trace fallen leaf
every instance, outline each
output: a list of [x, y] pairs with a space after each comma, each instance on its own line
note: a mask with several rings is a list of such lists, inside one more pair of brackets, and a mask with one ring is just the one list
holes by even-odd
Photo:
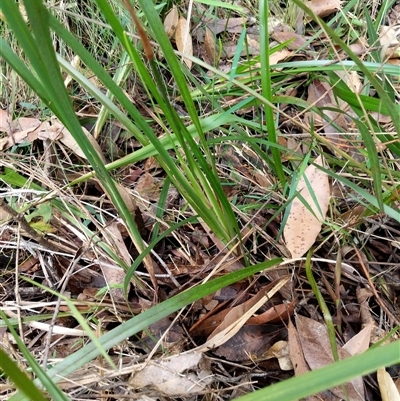
[[294, 301], [289, 304], [283, 304], [275, 305], [261, 314], [256, 316], [251, 317], [246, 324], [257, 324], [274, 323], [278, 323], [283, 321], [287, 321], [294, 311]]
[[[178, 50], [185, 55], [193, 56], [193, 49], [192, 38], [189, 29], [190, 24], [188, 24], [186, 18], [180, 18], [176, 28], [175, 34], [175, 38], [176, 44]], [[191, 69], [192, 65], [192, 61], [188, 59], [183, 56], [183, 59], [188, 68]]]
[[289, 322], [288, 329], [288, 333], [289, 353], [293, 367], [295, 372], [295, 376], [298, 376], [307, 372], [311, 370], [310, 369], [305, 359], [301, 346], [299, 335], [296, 329], [290, 320]]
[[[292, 365], [296, 376], [301, 375], [310, 371], [310, 369], [304, 357], [298, 332], [290, 320], [289, 319], [288, 330], [288, 338], [289, 354]], [[324, 401], [327, 399], [322, 397], [324, 396], [322, 394], [318, 394], [307, 397], [304, 401]]]
[[[184, 396], [206, 390], [206, 386], [213, 380], [207, 371], [202, 370], [199, 366], [203, 358], [202, 353], [196, 352], [192, 352], [174, 356], [166, 360], [150, 361], [147, 366], [133, 374], [133, 377], [129, 380], [129, 384], [136, 389], [143, 390], [144, 387], [148, 387], [169, 396], [175, 396], [184, 397]], [[194, 371], [191, 373], [187, 371]]]
[[215, 50], [216, 46], [215, 39], [214, 35], [209, 28], [206, 27], [205, 32], [204, 41], [204, 45], [207, 57], [208, 57], [208, 62], [213, 65], [217, 64], [216, 56], [216, 52]]
[[287, 50], [289, 49], [282, 49], [280, 50], [275, 52], [271, 54], [269, 58], [270, 62], [270, 65], [278, 64], [279, 62], [284, 60], [291, 56], [293, 53], [294, 52]]
[[400, 29], [399, 24], [391, 26], [382, 26], [380, 30], [381, 32], [380, 38], [379, 38], [381, 46], [381, 55], [382, 59], [400, 58], [400, 43], [399, 39]]
[[12, 129], [12, 132], [27, 131], [32, 131], [39, 127], [41, 124], [40, 120], [36, 118], [21, 117], [17, 119], [13, 121], [12, 121], [11, 125]]
[[[48, 130], [39, 132], [38, 138], [43, 140], [46, 139], [55, 140], [59, 140], [65, 146], [78, 156], [86, 160], [86, 156], [70, 132], [59, 122], [55, 122]], [[106, 163], [106, 161], [102, 151], [99, 145], [93, 136], [89, 132], [88, 130], [83, 127], [81, 128], [88, 139], [93, 148], [98, 154], [104, 163]]]
[[123, 260], [125, 264], [129, 266], [132, 262], [132, 258], [127, 248], [123, 238], [117, 221], [114, 221], [106, 225], [104, 235], [106, 235], [108, 242], [113, 245], [113, 249], [117, 250], [119, 257]]
[[7, 111], [5, 110], [0, 109], [0, 132], [8, 132], [10, 129], [11, 124], [9, 115]]
[[178, 10], [177, 8], [174, 4], [172, 8], [166, 16], [164, 22], [164, 29], [167, 34], [167, 35], [170, 39], [175, 34], [176, 28], [178, 24], [179, 19]]
[[238, 18], [217, 19], [207, 22], [207, 26], [215, 36], [221, 33], [221, 32], [238, 33], [240, 34], [243, 30], [243, 25], [247, 22], [247, 18], [237, 17]]
[[[288, 277], [283, 277], [285, 278], [274, 281], [263, 288], [255, 295], [251, 298], [245, 302], [232, 308], [227, 315], [226, 315], [222, 324], [212, 332], [208, 339], [209, 340], [228, 327], [233, 323], [242, 319], [243, 315], [245, 315], [248, 311], [252, 309], [257, 305], [262, 306], [265, 302], [267, 300], [277, 291], [288, 281]], [[265, 294], [268, 294], [268, 297], [266, 298]], [[260, 303], [260, 301], [264, 301], [264, 302]], [[249, 319], [246, 319], [245, 323]]]
[[389, 374], [384, 368], [380, 368], [377, 372], [377, 378], [382, 399], [382, 401], [400, 401], [400, 395], [398, 390], [393, 380]]
[[285, 371], [294, 369], [291, 360], [289, 356], [289, 346], [287, 341], [282, 340], [277, 342], [271, 347], [268, 350], [263, 358], [268, 359], [273, 358], [277, 358], [280, 368]]
[[15, 144], [26, 143], [31, 143], [40, 137], [41, 133], [48, 131], [50, 126], [48, 122], [41, 123], [38, 119], [32, 118], [21, 118], [11, 122], [10, 126], [11, 128], [11, 134], [9, 133], [7, 137], [0, 139], [0, 150], [5, 150], [9, 148]]
[[[327, 329], [325, 325], [314, 320], [303, 316], [298, 315], [296, 318], [297, 331], [299, 335], [301, 345], [305, 359], [312, 370], [320, 368], [334, 362], [334, 360]], [[343, 385], [350, 401], [365, 401], [364, 390], [362, 377], [359, 377]], [[346, 396], [342, 390], [342, 386], [338, 386], [331, 389], [331, 391], [337, 396], [346, 399]], [[338, 345], [337, 348], [340, 360], [351, 356], [348, 352]]]
[[223, 344], [233, 337], [244, 325], [249, 318], [268, 300], [285, 285], [289, 278], [288, 276], [271, 283], [261, 290], [254, 296], [250, 299], [242, 304], [233, 307], [225, 317], [221, 324], [214, 330], [208, 338], [206, 343], [199, 347], [199, 350], [205, 350], [217, 347]]
[[269, 359], [262, 356], [276, 342], [283, 339], [287, 331], [276, 327], [275, 325], [247, 325], [241, 328], [235, 335], [214, 351], [215, 354], [228, 360], [233, 362], [246, 361], [257, 359]]
[[[311, 120], [314, 125], [323, 126], [323, 131], [328, 134], [337, 133], [338, 129], [331, 124], [334, 123], [346, 131], [347, 127], [347, 123], [343, 113], [340, 112], [340, 108], [335, 99], [332, 92], [332, 87], [326, 82], [315, 79], [312, 84], [308, 88], [308, 103], [319, 108], [324, 108], [323, 113], [328, 117], [328, 121], [327, 121], [317, 114], [312, 111], [306, 113], [306, 120], [308, 120], [311, 126]], [[332, 139], [337, 141], [338, 136], [336, 135], [331, 137]], [[339, 111], [332, 110], [336, 108]]]
[[371, 323], [366, 326], [356, 335], [347, 342], [342, 348], [352, 355], [360, 354], [366, 351], [369, 347], [373, 326]]
[[[284, 230], [284, 235], [287, 247], [291, 253], [293, 258], [297, 258], [303, 256], [310, 248], [314, 243], [320, 231], [329, 206], [330, 196], [330, 189], [328, 175], [314, 165], [310, 165], [306, 169], [303, 177], [300, 178], [296, 188], [303, 198], [305, 202], [313, 212], [312, 214], [297, 196], [292, 202], [290, 212]], [[324, 166], [322, 157], [320, 155], [315, 161], [316, 165]], [[306, 177], [316, 200], [318, 205], [315, 203], [304, 177]]]
[[144, 200], [150, 200], [155, 201], [159, 199], [159, 194], [160, 190], [159, 185], [154, 182], [154, 177], [150, 173], [146, 172], [138, 179], [134, 189]]
[[286, 29], [286, 25], [280, 25], [275, 28], [273, 33], [272, 33], [271, 37], [280, 43], [283, 43], [289, 41], [291, 42], [286, 45], [289, 50], [293, 50], [306, 49], [310, 47], [306, 39], [302, 36], [296, 33]]
[[313, 13], [322, 18], [331, 14], [337, 11], [341, 10], [341, 5], [342, 1], [338, 0], [312, 0], [306, 2], [305, 5], [313, 11]]

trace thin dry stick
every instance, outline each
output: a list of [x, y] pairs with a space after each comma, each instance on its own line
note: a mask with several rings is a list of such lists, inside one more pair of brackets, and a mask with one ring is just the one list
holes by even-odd
[[358, 250], [354, 245], [353, 248], [359, 260], [359, 262], [362, 268], [366, 278], [376, 299], [376, 300], [380, 306], [385, 312], [392, 321], [398, 326], [400, 326], [400, 321], [387, 307], [384, 303], [376, 290], [376, 289], [371, 279], [368, 271], [366, 267]]

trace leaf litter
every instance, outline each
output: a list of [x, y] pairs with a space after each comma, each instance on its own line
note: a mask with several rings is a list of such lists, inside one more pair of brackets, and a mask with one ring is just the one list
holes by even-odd
[[[57, 254], [51, 253], [26, 232], [21, 232], [21, 253], [18, 262], [8, 246], [16, 243], [16, 221], [6, 208], [0, 208], [2, 252], [1, 260], [8, 278], [3, 288], [7, 315], [14, 319], [19, 305], [14, 301], [11, 268], [16, 262], [20, 271], [49, 286], [67, 278], [67, 293], [81, 302], [76, 304], [83, 313], [91, 313], [104, 332], [137, 313], [147, 310], [159, 300], [165, 299], [206, 278], [213, 270], [219, 274], [243, 268], [241, 261], [221, 263], [226, 257], [222, 245], [213, 246], [217, 241], [203, 223], [190, 225], [170, 235], [155, 248], [164, 263], [156, 266], [152, 276], [140, 267], [127, 298], [120, 288], [126, 274], [107, 251], [108, 247], [128, 266], [137, 256], [126, 229], [118, 220], [113, 206], [96, 179], [89, 180], [71, 192], [62, 189], [61, 183], [67, 173], [77, 178], [87, 172], [84, 155], [68, 132], [56, 120], [46, 121], [31, 116], [14, 118], [1, 109], [0, 127], [2, 134], [0, 145], [3, 152], [16, 146], [31, 146], [38, 156], [28, 168], [5, 153], [1, 173], [3, 200], [18, 195], [14, 207], [29, 206], [32, 211], [31, 225], [46, 221], [46, 212], [39, 209], [41, 203], [49, 202], [52, 212], [49, 220], [48, 243], [57, 247]], [[224, 389], [224, 400], [236, 393], [230, 389], [238, 383], [246, 392], [329, 364], [334, 360], [326, 327], [303, 273], [293, 268], [303, 266], [295, 263], [291, 268], [282, 267], [283, 275], [290, 274], [290, 283], [270, 271], [245, 282], [233, 285], [195, 303], [182, 314], [174, 314], [151, 326], [138, 337], [129, 339], [113, 352], [112, 358], [120, 364], [120, 372], [108, 372], [108, 380], [120, 386], [129, 386], [134, 393], [144, 399], [167, 399], [171, 397], [201, 397], [202, 393]], [[364, 219], [366, 208], [356, 213], [355, 194], [336, 182], [329, 182], [328, 175], [318, 167], [331, 168], [314, 151], [312, 161], [298, 181], [285, 225], [275, 215], [271, 204], [260, 212], [240, 215], [255, 262], [280, 254], [300, 258], [314, 246], [319, 247], [315, 264], [320, 280], [318, 284], [335, 311], [332, 300], [340, 302], [333, 319], [338, 328], [338, 349], [340, 358], [363, 352], [390, 333], [390, 322], [375, 318], [382, 311], [360, 268], [361, 262], [354, 251], [336, 246], [334, 242], [321, 244], [326, 223], [352, 222], [345, 213], [351, 211], [356, 223]], [[246, 25], [248, 53], [255, 57], [259, 54], [257, 25], [252, 17], [221, 17], [205, 18], [201, 12], [187, 21], [174, 5], [164, 19], [164, 28], [180, 53], [197, 56], [223, 70], [230, 70], [232, 57], [236, 54], [238, 36]], [[376, 283], [382, 290], [381, 300], [398, 312], [398, 275], [400, 229], [398, 223], [384, 216], [374, 215], [362, 223], [356, 241], [366, 247], [371, 260], [368, 266], [378, 279]], [[141, 226], [144, 239], [149, 242], [156, 223], [161, 231], [169, 226], [155, 214], [165, 177], [158, 167], [152, 167], [146, 162], [120, 172], [122, 178], [117, 186]], [[220, 149], [221, 169], [233, 185], [226, 189], [228, 198], [244, 201], [245, 196], [264, 196], [276, 182], [266, 166], [239, 145], [226, 143], [232, 155], [227, 157], [227, 149]], [[306, 126], [313, 126], [338, 146], [349, 139], [342, 133], [351, 130], [350, 122], [339, 109], [349, 111], [347, 103], [338, 104], [331, 85], [314, 77], [302, 90], [309, 105], [323, 109], [324, 119], [311, 108], [301, 117]], [[399, 384], [398, 373], [382, 370], [364, 382], [361, 378], [307, 399], [397, 400]], [[288, 43], [281, 49], [270, 54], [271, 64], [303, 58], [313, 60], [318, 41], [310, 42], [311, 32], [299, 32], [286, 22], [277, 21], [270, 33], [276, 44]], [[60, 357], [83, 346], [73, 338], [84, 334], [74, 318], [59, 315], [53, 329], [51, 352]], [[31, 312], [54, 311], [53, 299], [20, 282], [20, 295], [27, 304], [22, 310], [25, 317]], [[99, 369], [86, 367], [74, 376], [74, 381], [66, 380], [59, 385], [65, 389], [90, 388], [99, 392]], [[50, 326], [45, 322], [24, 323], [26, 337], [32, 350], [42, 349], [46, 343], [39, 338]], [[187, 206], [172, 187], [167, 194], [165, 220], [175, 221], [175, 215]], [[53, 167], [57, 174], [44, 175], [41, 161], [45, 154], [42, 141], [49, 140], [59, 156]], [[308, 5], [322, 18], [337, 13], [343, 2], [308, 1]], [[385, 28], [380, 34], [385, 57], [396, 56], [396, 36]], [[105, 162], [110, 161], [107, 146], [93, 139], [89, 128], [85, 133]], [[343, 256], [343, 282], [334, 282], [338, 267], [333, 255], [336, 251]], [[121, 134], [115, 144], [129, 153], [138, 145], [132, 140], [126, 140]], [[307, 145], [300, 144], [296, 136], [285, 135], [281, 141], [292, 141], [301, 156], [308, 153]], [[296, 132], [289, 122], [282, 119], [279, 123], [282, 132]], [[345, 81], [354, 94], [360, 92], [360, 83], [355, 77], [353, 82]], [[340, 202], [334, 221], [328, 212], [331, 202]], [[240, 101], [228, 93], [221, 101], [233, 106]], [[251, 68], [239, 70], [243, 75], [255, 73], [259, 67], [256, 60]], [[246, 118], [252, 118], [256, 109], [252, 107], [241, 112]], [[56, 191], [57, 196], [41, 199], [47, 188]], [[277, 379], [258, 379], [256, 375], [266, 374]], [[380, 112], [376, 120], [387, 125], [383, 116]], [[68, 315], [68, 308], [62, 303], [60, 310]], [[290, 95], [296, 96], [299, 88], [291, 89]], [[182, 57], [189, 69], [193, 62]], [[13, 192], [15, 187], [24, 188], [25, 192]], [[279, 282], [274, 292], [264, 295]], [[158, 286], [156, 297], [152, 279]], [[45, 261], [51, 255], [52, 267]], [[278, 237], [282, 228], [284, 240]], [[368, 229], [373, 235], [362, 235]], [[248, 385], [249, 376], [255, 385]]]

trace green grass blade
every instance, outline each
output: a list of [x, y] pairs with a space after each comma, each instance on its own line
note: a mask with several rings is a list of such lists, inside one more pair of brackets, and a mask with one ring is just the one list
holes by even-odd
[[353, 119], [361, 134], [368, 154], [370, 171], [372, 176], [375, 195], [376, 196], [380, 211], [383, 213], [384, 211], [384, 205], [382, 193], [382, 183], [380, 162], [375, 141], [367, 126], [361, 121], [356, 119]]
[[[269, 50], [269, 32], [268, 25], [269, 13], [268, 0], [259, 2], [260, 34], [260, 47], [261, 51], [260, 55], [261, 69], [262, 95], [271, 103], [273, 103], [272, 88], [271, 69], [269, 57], [270, 55]], [[264, 104], [265, 123], [267, 127], [268, 134], [268, 138], [271, 143], [278, 143], [277, 135], [275, 123], [275, 118], [273, 110], [269, 105]], [[271, 151], [274, 162], [273, 167], [283, 187], [285, 185], [286, 179], [283, 168], [281, 154], [277, 148], [271, 148]]]
[[319, 306], [323, 315], [327, 328], [330, 343], [333, 357], [335, 361], [339, 360], [338, 350], [336, 341], [335, 328], [333, 324], [332, 316], [326, 304], [323, 296], [313, 275], [311, 263], [312, 251], [311, 249], [307, 254], [307, 258], [305, 264], [305, 268], [308, 281], [317, 300]]
[[296, 5], [304, 11], [316, 22], [323, 28], [326, 33], [352, 60], [369, 81], [377, 92], [382, 103], [386, 105], [388, 112], [391, 117], [397, 133], [400, 133], [400, 122], [399, 115], [393, 102], [377, 78], [372, 74], [364, 63], [338, 35], [335, 31], [326, 24], [322, 19], [318, 17], [306, 6], [299, 0], [292, 0]]
[[35, 386], [25, 373], [20, 370], [15, 362], [4, 352], [2, 348], [0, 348], [0, 365], [1, 369], [15, 385], [19, 390], [23, 392], [26, 396], [38, 401], [48, 401], [41, 391]]
[[[185, 291], [155, 306], [127, 321], [102, 336], [98, 339], [103, 349], [107, 350], [145, 329], [150, 325], [193, 302], [217, 291], [221, 288], [225, 287], [231, 284], [244, 279], [256, 273], [277, 265], [282, 262], [282, 258], [277, 258], [223, 276]], [[48, 376], [55, 382], [60, 381], [62, 377], [67, 376], [85, 364], [89, 362], [101, 354], [101, 351], [92, 343], [90, 343], [65, 359], [47, 372]], [[17, 393], [8, 401], [19, 401], [26, 400], [22, 394]]]
[[[65, 88], [51, 40], [49, 29], [49, 14], [41, 1], [25, 1], [25, 6], [29, 19], [36, 22], [31, 25], [34, 37], [20, 21], [22, 17], [16, 17], [15, 13], [21, 14], [19, 10], [15, 10], [12, 2], [5, 2], [2, 7], [5, 17], [34, 69], [39, 81], [46, 82], [46, 89], [47, 97], [42, 99], [70, 132], [86, 156], [109, 195], [115, 206], [124, 220], [135, 244], [139, 251], [143, 249], [142, 240], [132, 216], [117, 189], [114, 182], [105, 167], [103, 162], [83, 132], [72, 106], [71, 102]], [[34, 86], [31, 88], [38, 93], [42, 92], [43, 88]], [[39, 61], [36, 57], [40, 54]]]
[[334, 363], [320, 369], [307, 373], [303, 375], [285, 380], [258, 391], [238, 398], [237, 401], [297, 401], [305, 397], [312, 395], [341, 384], [348, 382], [357, 377], [366, 375], [371, 373], [382, 367], [394, 365], [400, 363], [400, 339], [392, 343], [363, 353]]
[[[19, 337], [12, 324], [9, 323], [7, 317], [4, 312], [0, 310], [0, 315], [5, 323], [7, 324], [9, 330], [16, 342], [20, 351], [21, 351], [30, 367], [38, 379], [55, 401], [67, 401], [68, 398], [49, 377]], [[9, 359], [8, 357], [3, 359], [3, 355], [0, 353], [0, 364], [6, 373], [10, 372], [12, 376], [10, 376], [19, 389], [23, 391], [34, 400], [46, 400], [46, 399], [36, 386], [29, 380], [27, 380], [27, 376], [15, 366], [15, 362]], [[1, 353], [5, 352], [0, 348]]]

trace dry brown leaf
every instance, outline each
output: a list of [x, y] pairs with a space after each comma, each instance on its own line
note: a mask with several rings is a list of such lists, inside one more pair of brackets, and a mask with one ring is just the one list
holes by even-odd
[[206, 27], [205, 29], [204, 44], [207, 57], [210, 64], [215, 65], [217, 64], [218, 60], [216, 60], [216, 52], [215, 50], [216, 46], [215, 39], [214, 35], [209, 28]]
[[318, 16], [322, 18], [331, 14], [337, 11], [341, 10], [341, 5], [342, 1], [338, 0], [312, 0], [306, 2], [305, 5], [309, 8]]
[[259, 315], [251, 317], [246, 324], [257, 324], [274, 323], [278, 323], [283, 321], [287, 321], [294, 311], [294, 301], [289, 304], [281, 304], [275, 305], [266, 311]]
[[[325, 108], [327, 107], [339, 109], [332, 92], [332, 88], [329, 83], [320, 81], [316, 79], [308, 88], [308, 98], [307, 100], [309, 104], [321, 108]], [[306, 120], [310, 121], [310, 126], [312, 121], [314, 125], [322, 126], [325, 133], [336, 133], [339, 131], [328, 122], [317, 114], [311, 111], [306, 113]], [[336, 124], [345, 131], [347, 128], [347, 123], [343, 114], [343, 113], [332, 110], [323, 110], [324, 114], [328, 117], [331, 122]], [[338, 137], [334, 135], [333, 139], [337, 139]]]
[[208, 340], [212, 339], [215, 336], [233, 323], [241, 319], [243, 315], [259, 303], [259, 301], [265, 298], [265, 294], [272, 290], [278, 284], [282, 283], [282, 282], [286, 283], [288, 281], [288, 277], [283, 277], [285, 278], [274, 281], [263, 288], [255, 295], [247, 301], [243, 303], [232, 308], [229, 312], [225, 317], [221, 325], [214, 330], [208, 338]]
[[[334, 360], [327, 329], [325, 325], [314, 320], [303, 316], [298, 315], [296, 318], [297, 331], [299, 335], [301, 345], [305, 359], [312, 370], [320, 368], [334, 362]], [[354, 401], [365, 401], [363, 381], [361, 377], [359, 377], [344, 385], [349, 400]], [[346, 396], [340, 386], [330, 389], [337, 396], [346, 399]], [[339, 346], [337, 346], [338, 353], [341, 360], [350, 357], [349, 353]]]
[[264, 356], [268, 349], [275, 343], [283, 339], [285, 332], [283, 329], [273, 325], [246, 325], [239, 330], [235, 335], [214, 351], [215, 354], [228, 360], [234, 362], [247, 361], [255, 359], [271, 359]]
[[360, 354], [366, 351], [369, 347], [373, 326], [371, 323], [366, 326], [356, 335], [347, 342], [342, 348], [352, 355]]
[[289, 353], [291, 360], [292, 364], [294, 368], [295, 376], [298, 376], [307, 372], [310, 371], [309, 367], [305, 359], [301, 346], [299, 335], [296, 329], [289, 319], [288, 332]]
[[[133, 374], [133, 377], [129, 380], [129, 384], [133, 387], [142, 391], [144, 387], [148, 387], [169, 396], [175, 396], [184, 397], [184, 396], [206, 390], [206, 386], [210, 383], [211, 377], [208, 372], [203, 370], [198, 366], [202, 363], [203, 354], [195, 351], [174, 356], [166, 360], [150, 361], [147, 366]], [[187, 373], [190, 369], [194, 373]]]
[[281, 43], [288, 41], [292, 41], [286, 46], [290, 50], [294, 50], [305, 49], [309, 48], [309, 44], [308, 44], [306, 39], [300, 35], [289, 30], [286, 30], [286, 26], [282, 25], [277, 26], [272, 34], [272, 38]]
[[30, 143], [41, 137], [45, 133], [52, 129], [50, 125], [47, 121], [42, 123], [37, 119], [33, 118], [21, 118], [12, 122], [11, 125], [12, 134], [7, 137], [0, 139], [0, 150], [4, 150], [7, 149], [15, 144], [18, 144], [23, 142]]
[[22, 117], [20, 117], [12, 122], [11, 127], [12, 125], [12, 132], [27, 131], [32, 131], [38, 128], [41, 124], [40, 120], [36, 118]]
[[175, 33], [177, 25], [178, 25], [179, 17], [178, 10], [177, 8], [174, 4], [172, 8], [166, 16], [164, 22], [164, 29], [167, 34], [168, 38], [172, 38]]
[[359, 75], [357, 71], [349, 71], [346, 70], [342, 71], [337, 71], [336, 74], [346, 83], [350, 90], [351, 90], [355, 93], [356, 93], [360, 94], [363, 88], [363, 84]]
[[293, 52], [288, 50], [289, 49], [282, 49], [278, 51], [277, 51], [270, 55], [269, 59], [270, 61], [270, 65], [278, 64], [281, 61], [288, 58], [289, 57], [293, 54]]
[[[188, 24], [186, 18], [180, 18], [177, 25], [175, 33], [175, 37], [176, 45], [178, 50], [185, 55], [193, 56], [193, 49], [192, 38], [189, 29], [190, 24]], [[191, 69], [192, 65], [192, 61], [188, 59], [183, 56], [183, 59], [188, 68]]]
[[[125, 271], [114, 262], [110, 262], [104, 258], [100, 257], [99, 262], [100, 267], [107, 284], [110, 289], [110, 293], [115, 301], [118, 302], [118, 301], [122, 302], [125, 300], [123, 288], [116, 287], [112, 285], [121, 285], [124, 283], [125, 275]], [[118, 230], [117, 227], [113, 232]], [[115, 242], [119, 242], [118, 240]], [[129, 292], [129, 286], [128, 289]]]
[[7, 111], [5, 110], [0, 109], [0, 132], [9, 132], [11, 124], [9, 115]]
[[287, 283], [289, 277], [284, 277], [283, 279], [277, 280], [271, 283], [249, 300], [242, 304], [231, 309], [223, 321], [211, 334], [208, 338], [206, 343], [199, 347], [199, 350], [205, 350], [217, 347], [225, 343], [235, 335], [244, 325], [249, 318], [269, 299]]
[[[130, 266], [132, 262], [131, 256], [126, 246], [119, 227], [117, 222], [114, 221], [106, 225], [105, 232], [111, 235], [107, 235], [109, 243], [113, 244], [112, 248], [118, 250], [118, 256], [123, 260], [126, 265]], [[123, 283], [121, 282], [115, 282], [118, 283]]]
[[0, 224], [12, 218], [12, 215], [7, 212], [7, 211], [0, 207]]
[[392, 378], [389, 374], [384, 368], [380, 368], [377, 372], [377, 378], [382, 399], [382, 401], [400, 401], [400, 395], [398, 390]]
[[[296, 376], [306, 373], [310, 371], [310, 369], [304, 357], [302, 349], [299, 335], [296, 329], [289, 319], [288, 332], [289, 354], [294, 370]], [[329, 396], [329, 401], [331, 401], [334, 396], [331, 392], [325, 398], [326, 392], [324, 394], [322, 393], [315, 395], [307, 397], [304, 401], [327, 401]]]
[[285, 371], [294, 369], [291, 360], [289, 356], [289, 346], [287, 341], [277, 341], [272, 347], [269, 348], [267, 352], [263, 358], [268, 359], [277, 358], [279, 363], [280, 368]]
[[398, 38], [400, 33], [400, 25], [394, 25], [392, 26], [382, 26], [381, 29], [380, 43], [382, 47], [381, 48], [381, 56], [383, 59], [400, 58], [400, 42]]
[[[330, 189], [328, 175], [314, 165], [310, 165], [306, 169], [303, 177], [300, 178], [296, 188], [310, 208], [314, 213], [311, 213], [298, 197], [293, 200], [290, 211], [284, 230], [284, 235], [287, 247], [293, 258], [301, 257], [307, 252], [314, 243], [320, 231], [329, 206], [330, 196]], [[304, 177], [306, 177], [317, 201], [319, 205], [316, 205], [311, 194], [308, 188]], [[314, 162], [317, 165], [324, 166], [323, 160], [320, 155]]]
[[207, 22], [207, 26], [215, 36], [221, 33], [221, 32], [238, 33], [240, 34], [243, 30], [243, 25], [247, 22], [247, 18], [237, 17], [239, 18], [218, 19]]
[[148, 200], [152, 200], [154, 201], [159, 199], [159, 195], [160, 189], [159, 185], [154, 182], [154, 177], [150, 173], [146, 172], [138, 179], [135, 190], [143, 199]]
[[[87, 159], [84, 153], [77, 143], [76, 141], [69, 131], [59, 122], [55, 122], [49, 129], [40, 132], [38, 138], [44, 140], [44, 139], [55, 140], [59, 140], [65, 146], [77, 155], [82, 158]], [[98, 154], [104, 163], [106, 163], [106, 161], [102, 151], [99, 145], [92, 135], [90, 134], [88, 130], [83, 127], [81, 128], [92, 146]]]
[[[229, 309], [224, 309], [216, 313], [213, 310], [212, 313], [208, 314], [203, 318], [194, 324], [190, 330], [191, 336], [203, 336], [201, 337], [209, 336], [215, 329], [215, 328], [219, 326], [229, 312]], [[227, 303], [225, 302], [218, 307], [219, 309]]]

